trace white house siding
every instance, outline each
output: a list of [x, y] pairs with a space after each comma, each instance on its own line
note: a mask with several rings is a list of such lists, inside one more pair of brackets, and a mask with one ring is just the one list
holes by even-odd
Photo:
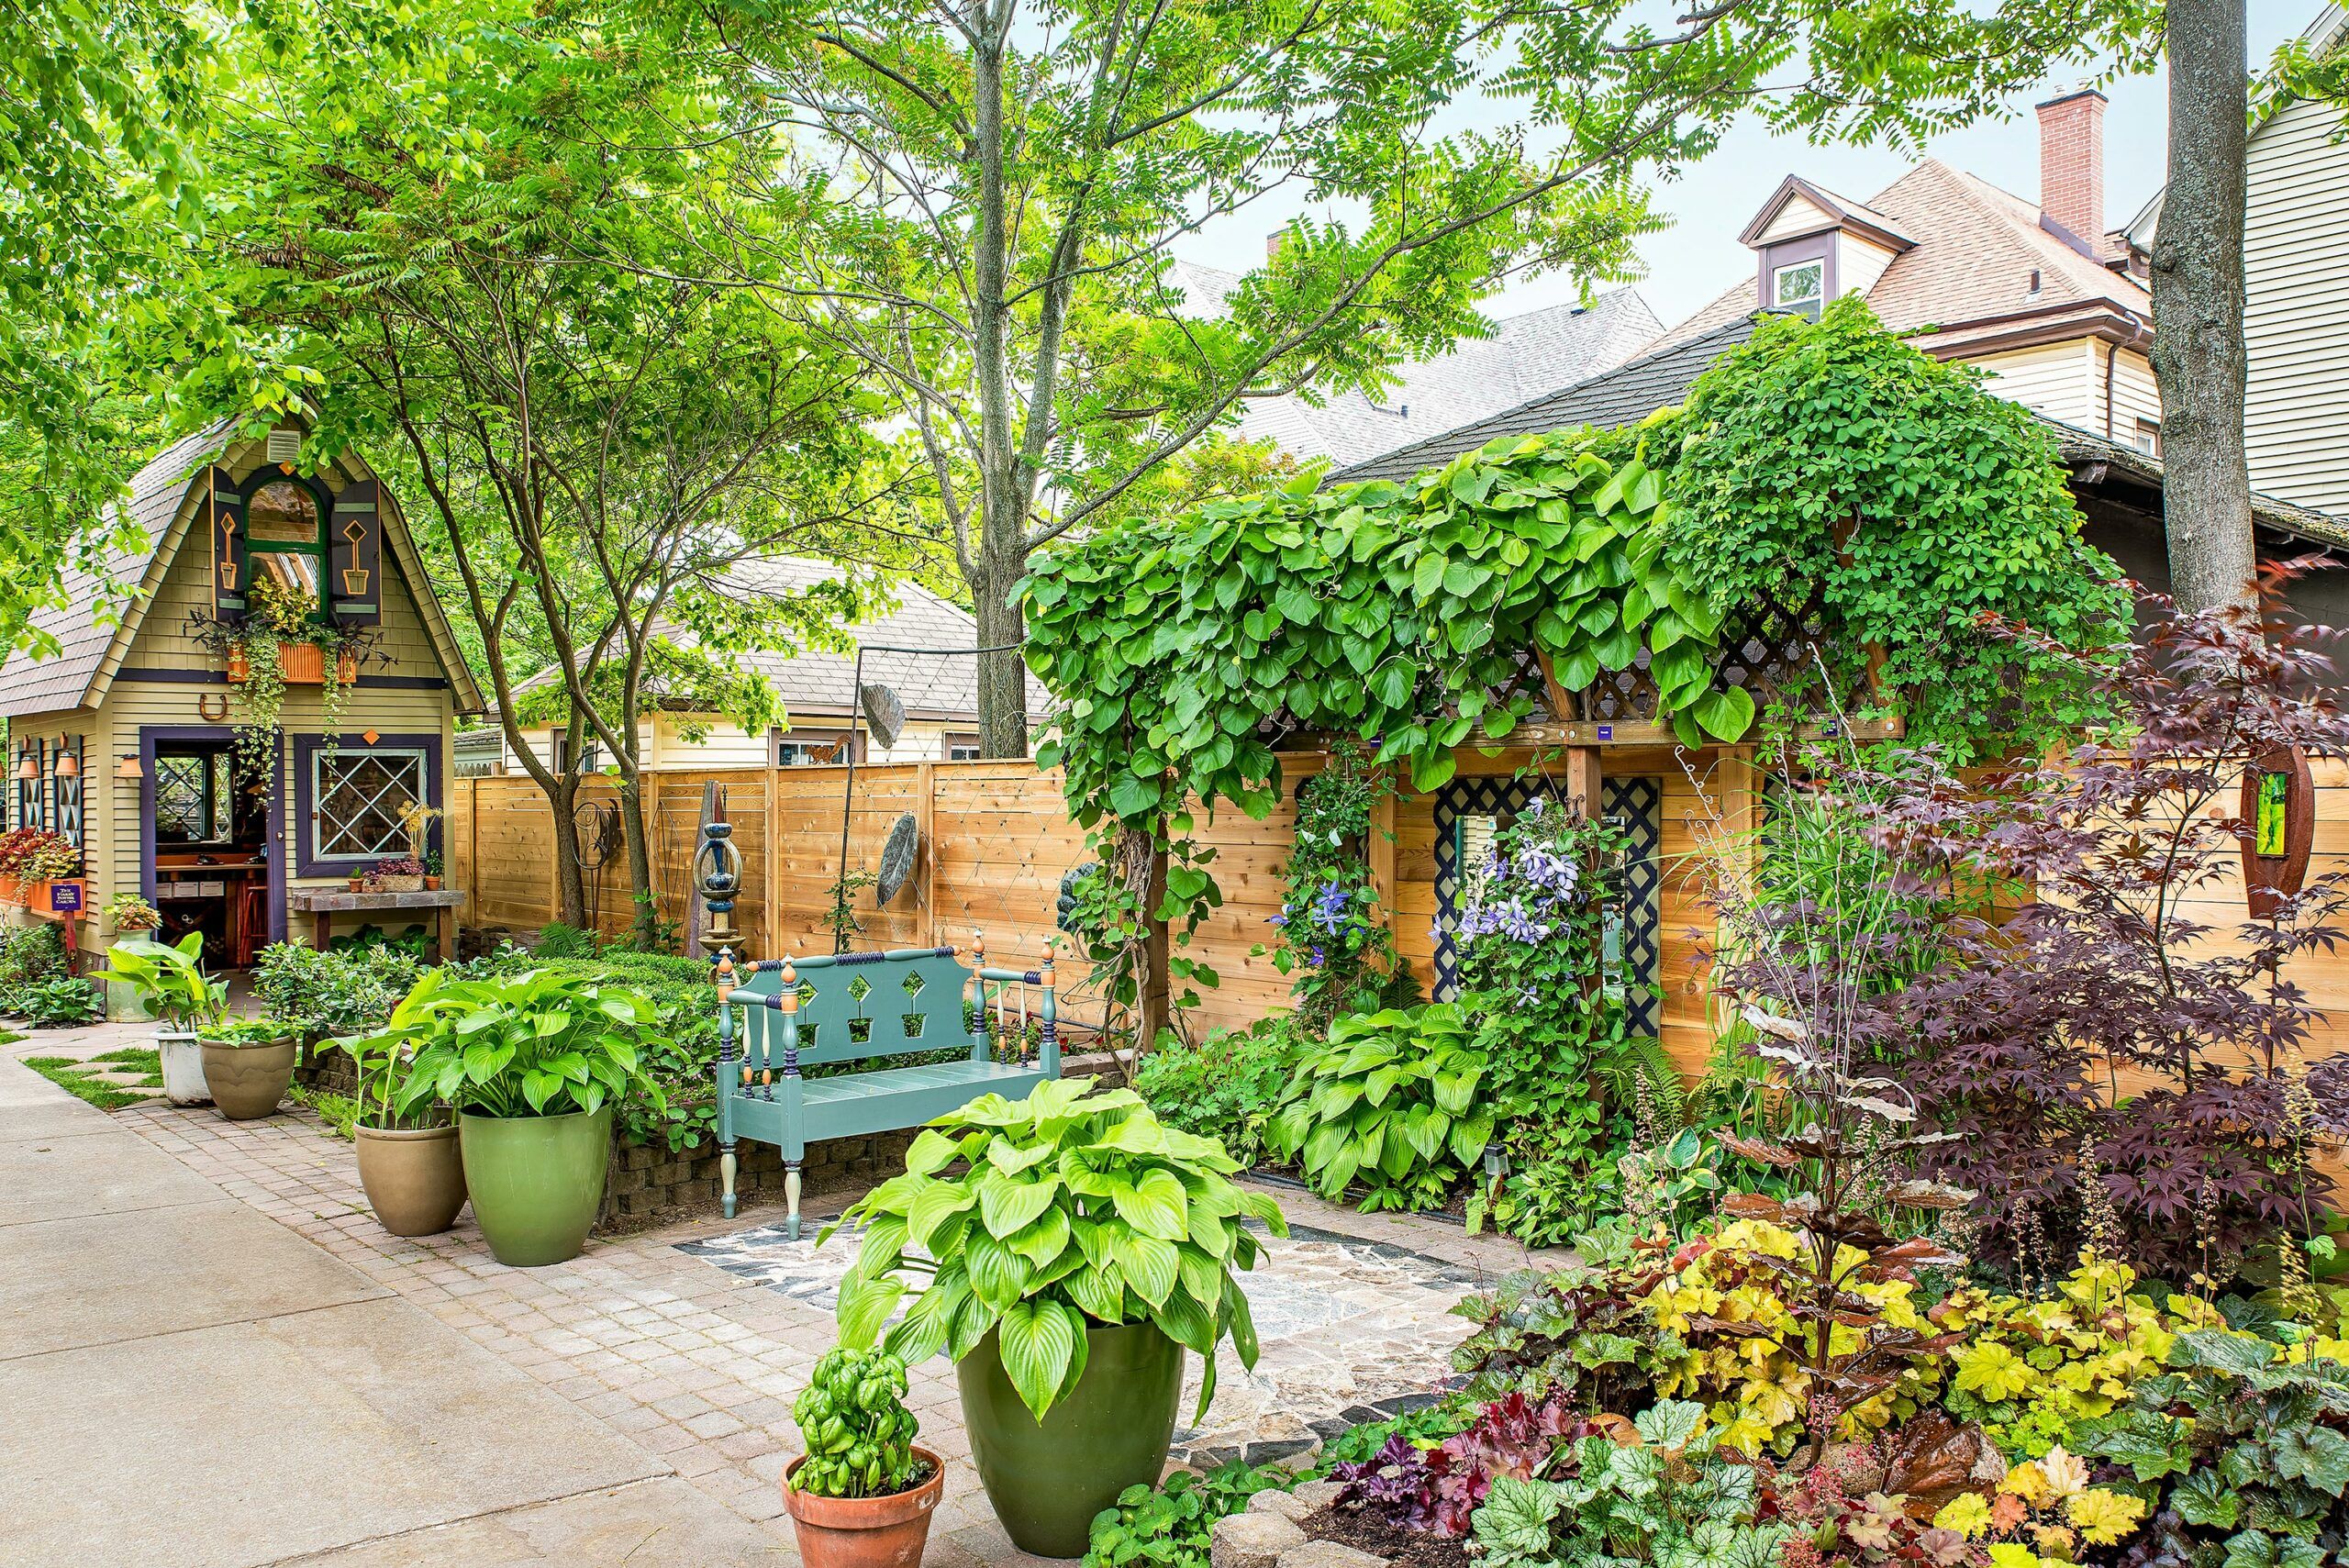
[[1895, 252], [1870, 239], [1846, 230], [1837, 235], [1838, 287], [1842, 293], [1865, 295], [1880, 279], [1896, 257]]
[[2115, 361], [2112, 385], [2112, 437], [2124, 444], [2136, 444], [2137, 422], [2141, 419], [2158, 428], [2161, 420], [2161, 401], [2157, 383], [2150, 361], [2141, 353], [2127, 350], [2120, 350]]
[[[698, 739], [688, 738], [685, 717], [667, 714], [640, 725], [640, 754], [651, 768], [714, 769], [765, 766], [768, 749], [765, 734], [746, 732], [731, 720], [703, 715], [694, 723]], [[870, 762], [910, 762], [944, 760], [949, 735], [975, 735], [975, 720], [964, 723], [908, 719], [894, 747], [875, 746], [860, 720], [857, 732], [865, 738], [864, 760]], [[551, 759], [553, 730], [541, 726], [528, 731], [531, 752], [544, 763]], [[848, 727], [846, 718], [813, 717], [798, 728], [805, 731], [836, 736]], [[501, 766], [509, 774], [526, 771], [509, 740], [501, 748]], [[775, 737], [778, 741], [793, 738], [787, 729]]]
[[2332, 140], [2343, 123], [2339, 107], [2303, 103], [2284, 107], [2257, 128], [2249, 149], [2245, 336], [2250, 358], [2245, 429], [2254, 488], [2305, 506], [2349, 514], [2349, 146]]
[[2082, 339], [1985, 355], [1970, 361], [1992, 373], [1992, 387], [1998, 395], [2021, 403], [2046, 417], [2101, 432], [2103, 410], [2100, 356], [2091, 339]]
[[1791, 195], [1767, 227], [1754, 242], [1758, 246], [1769, 244], [1778, 239], [1815, 233], [1838, 223], [1835, 217], [1797, 192]]

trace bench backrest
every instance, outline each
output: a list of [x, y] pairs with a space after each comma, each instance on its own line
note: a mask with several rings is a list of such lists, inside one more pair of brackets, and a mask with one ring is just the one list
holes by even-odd
[[[971, 992], [972, 972], [948, 949], [817, 956], [794, 961], [801, 1001], [797, 1026], [798, 1059], [803, 1066], [971, 1047], [985, 1039], [965, 1023], [965, 1002]], [[745, 1054], [780, 1067], [783, 1060], [782, 1014], [768, 1006], [752, 1006], [740, 1010], [747, 1028]], [[761, 966], [736, 984], [737, 996], [774, 996], [781, 993], [780, 967]]]

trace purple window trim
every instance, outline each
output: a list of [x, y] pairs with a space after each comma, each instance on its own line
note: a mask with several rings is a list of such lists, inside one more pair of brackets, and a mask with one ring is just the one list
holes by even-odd
[[1822, 263], [1821, 308], [1840, 295], [1837, 236], [1842, 231], [1833, 229], [1762, 246], [1758, 259], [1757, 298], [1761, 310], [1780, 310], [1774, 298], [1774, 274], [1782, 268], [1816, 261]]
[[[158, 742], [220, 741], [234, 735], [218, 726], [141, 726], [139, 730], [141, 775], [139, 785], [139, 825], [141, 895], [152, 903], [156, 894], [154, 822], [154, 798]], [[272, 943], [284, 940], [286, 866], [284, 813], [284, 737], [280, 732], [266, 817], [269, 935]]]
[[[313, 733], [294, 735], [295, 821], [297, 825], [295, 874], [303, 877], [348, 875], [351, 871], [369, 869], [380, 857], [376, 855], [313, 857], [314, 758], [320, 751], [422, 751], [425, 758], [425, 805], [445, 809], [441, 772], [441, 741], [437, 734], [381, 734], [372, 746], [345, 736], [329, 744], [324, 736]], [[441, 848], [440, 827], [437, 819], [427, 828], [427, 849], [438, 852]]]

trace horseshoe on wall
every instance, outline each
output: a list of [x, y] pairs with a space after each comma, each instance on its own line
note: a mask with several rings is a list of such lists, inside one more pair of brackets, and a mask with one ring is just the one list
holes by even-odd
[[206, 722], [217, 723], [224, 722], [228, 719], [229, 711], [229, 697], [225, 694], [214, 695], [199, 693], [197, 704], [199, 717]]

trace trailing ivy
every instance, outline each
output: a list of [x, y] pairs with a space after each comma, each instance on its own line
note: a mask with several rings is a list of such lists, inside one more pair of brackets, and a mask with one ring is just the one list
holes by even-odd
[[1494, 701], [1528, 648], [1546, 652], [1569, 687], [1646, 662], [1660, 688], [1660, 706], [1690, 742], [1742, 736], [1753, 715], [1742, 692], [1711, 692], [1709, 659], [1720, 617], [1664, 554], [1669, 504], [1633, 433], [1581, 431], [1499, 440], [1405, 484], [1381, 481], [1320, 491], [1312, 473], [1261, 495], [1119, 528], [1038, 559], [1023, 584], [1030, 627], [1029, 663], [1063, 702], [1062, 734], [1040, 751], [1040, 762], [1066, 767], [1068, 795], [1084, 822], [1185, 820], [1186, 799], [1235, 801], [1257, 817], [1268, 814], [1281, 787], [1266, 728], [1273, 723], [1361, 739], [1379, 762], [1408, 765], [1415, 790], [1431, 791], [1453, 776], [1455, 746], [1502, 740], [1531, 707], [1527, 695]]
[[1720, 610], [1766, 598], [1798, 608], [1818, 591], [1828, 622], [1847, 634], [1829, 649], [1840, 695], [1862, 689], [1867, 644], [1884, 651], [1879, 678], [1905, 717], [1910, 740], [1945, 744], [1962, 760], [1992, 751], [2040, 752], [2102, 715], [2076, 662], [1979, 628], [1986, 614], [2026, 624], [2073, 651], [2120, 650], [2128, 638], [2132, 604], [2118, 565], [2079, 536], [2079, 519], [2044, 423], [2025, 407], [1991, 393], [1980, 370], [1938, 362], [1887, 331], [1856, 295], [1831, 304], [1816, 324], [1790, 317], [1769, 321], [1701, 375], [1655, 445], [1671, 470], [1670, 557]]

